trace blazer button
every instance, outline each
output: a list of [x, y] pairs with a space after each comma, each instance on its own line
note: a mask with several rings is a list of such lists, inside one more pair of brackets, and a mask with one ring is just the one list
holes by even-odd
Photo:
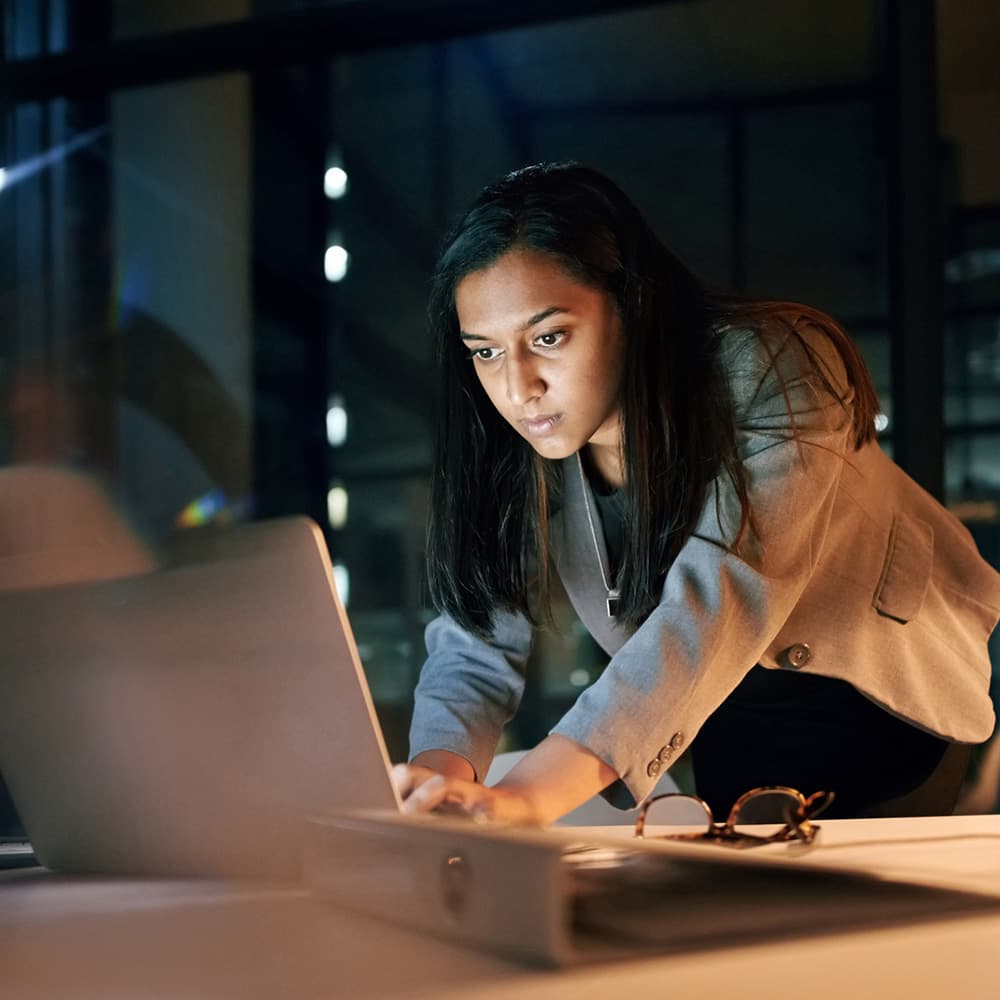
[[659, 775], [661, 768], [661, 762], [657, 759], [653, 759], [648, 763], [646, 771], [648, 776], [651, 778], [655, 778]]
[[657, 759], [663, 764], [667, 763], [673, 755], [674, 751], [672, 745], [665, 745], [658, 751]]
[[784, 652], [788, 663], [791, 667], [798, 668], [804, 666], [809, 663], [812, 657], [812, 652], [809, 646], [804, 643], [796, 643], [791, 646]]
[[682, 732], [679, 731], [672, 735], [669, 746], [676, 751], [682, 747], [684, 742], [684, 737]]

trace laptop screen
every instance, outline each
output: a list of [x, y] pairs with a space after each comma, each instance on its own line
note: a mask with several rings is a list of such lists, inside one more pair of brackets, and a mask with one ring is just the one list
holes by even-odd
[[337, 596], [325, 543], [317, 526], [302, 517], [241, 526], [221, 533], [176, 565], [131, 577], [0, 594], [0, 625], [7, 650], [0, 667], [4, 697], [0, 703], [0, 767], [41, 863], [60, 870], [165, 874], [293, 874], [298, 871], [305, 817], [332, 808], [398, 808], [384, 743], [346, 615]]

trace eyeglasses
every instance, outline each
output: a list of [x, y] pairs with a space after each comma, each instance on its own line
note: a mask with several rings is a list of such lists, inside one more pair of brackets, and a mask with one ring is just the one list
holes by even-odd
[[812, 844], [820, 828], [814, 821], [834, 800], [834, 792], [819, 791], [807, 797], [797, 790], [786, 786], [764, 786], [747, 791], [733, 804], [725, 823], [716, 822], [707, 803], [699, 797], [680, 793], [670, 793], [654, 797], [641, 806], [636, 822], [635, 837], [645, 838], [647, 827], [661, 827], [695, 826], [703, 829], [678, 831], [674, 829], [654, 836], [675, 840], [712, 842], [737, 848], [759, 846], [768, 843], [794, 841], [807, 845]]

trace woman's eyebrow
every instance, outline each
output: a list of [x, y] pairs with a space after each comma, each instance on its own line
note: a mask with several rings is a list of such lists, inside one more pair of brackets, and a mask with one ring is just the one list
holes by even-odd
[[[532, 316], [523, 324], [519, 328], [518, 332], [522, 332], [542, 322], [546, 319], [553, 315], [565, 313], [570, 313], [569, 309], [565, 307], [551, 306]], [[460, 331], [460, 336], [462, 340], [482, 340], [489, 339], [480, 336]]]
[[551, 306], [533, 316], [520, 327], [520, 331], [526, 330], [555, 314], [568, 313], [569, 311], [566, 307]]

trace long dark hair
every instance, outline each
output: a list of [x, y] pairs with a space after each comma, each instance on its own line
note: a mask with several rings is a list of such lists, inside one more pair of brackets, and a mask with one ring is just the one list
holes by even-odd
[[[729, 478], [741, 502], [742, 516], [737, 542], [752, 519], [745, 475], [736, 455], [734, 413], [718, 354], [722, 339], [736, 321], [755, 329], [785, 304], [748, 302], [712, 293], [660, 242], [633, 203], [613, 182], [593, 169], [572, 163], [535, 165], [515, 172], [484, 190], [447, 238], [433, 279], [429, 311], [440, 371], [439, 429], [433, 474], [427, 551], [430, 594], [436, 607], [476, 634], [490, 635], [496, 609], [519, 610], [534, 622], [548, 617], [548, 515], [559, 488], [557, 464], [546, 461], [499, 415], [482, 388], [460, 337], [455, 304], [456, 287], [468, 274], [488, 268], [512, 248], [546, 254], [582, 284], [608, 292], [617, 306], [626, 340], [621, 400], [625, 530], [619, 573], [619, 619], [637, 627], [657, 604], [664, 574], [693, 531], [705, 503], [710, 482], [721, 473]], [[855, 447], [874, 436], [875, 393], [860, 355], [843, 330], [821, 313], [806, 310], [826, 330], [842, 355], [854, 393]]]

